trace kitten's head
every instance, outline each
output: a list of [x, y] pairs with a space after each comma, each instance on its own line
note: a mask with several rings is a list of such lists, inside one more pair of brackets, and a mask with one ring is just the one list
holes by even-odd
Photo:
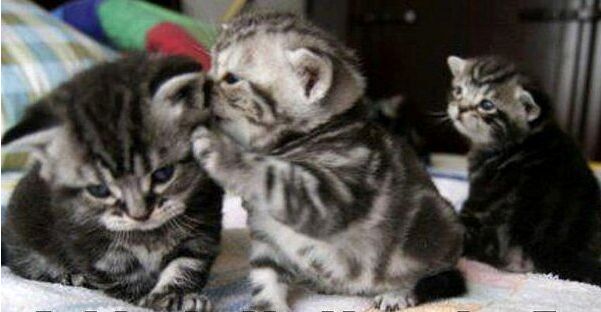
[[189, 202], [196, 200], [195, 189], [212, 186], [205, 174], [192, 159], [189, 141], [191, 131], [207, 118], [203, 92], [204, 76], [195, 62], [184, 58], [135, 55], [113, 62], [100, 65], [81, 73], [32, 106], [21, 121], [4, 135], [2, 144], [9, 149], [28, 149], [40, 164], [40, 175], [48, 184], [61, 207], [70, 207], [71, 217], [84, 221], [96, 221], [113, 231], [148, 230], [157, 228], [184, 211]]
[[531, 88], [526, 78], [517, 72], [515, 66], [501, 58], [495, 57], [485, 57], [465, 59], [450, 55], [448, 62], [453, 78], [447, 111], [457, 129], [471, 140], [474, 144], [485, 145], [510, 142], [524, 138], [546, 118], [549, 110], [548, 102], [543, 94]]
[[321, 30], [294, 15], [284, 14], [252, 14], [241, 16], [225, 26], [213, 49], [213, 66], [210, 73], [214, 83], [211, 99], [215, 123], [224, 132], [249, 149], [265, 151], [277, 146], [281, 139], [289, 134], [302, 134], [311, 130], [352, 107], [364, 93], [364, 80], [359, 72], [356, 58], [350, 51]]

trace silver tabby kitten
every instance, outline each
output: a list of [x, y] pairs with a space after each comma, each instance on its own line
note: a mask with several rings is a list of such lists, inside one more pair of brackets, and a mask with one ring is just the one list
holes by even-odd
[[33, 150], [37, 163], [19, 183], [10, 201], [2, 231], [3, 257], [14, 272], [26, 278], [101, 289], [109, 295], [158, 310], [206, 311], [209, 307], [208, 299], [200, 294], [217, 253], [220, 236], [222, 191], [192, 158], [189, 140], [193, 129], [207, 117], [202, 86], [204, 77], [198, 64], [185, 58], [137, 55], [94, 67], [78, 75], [32, 106], [19, 123], [5, 134], [2, 140], [3, 147]]
[[456, 128], [470, 140], [471, 146], [468, 157], [470, 186], [469, 194], [460, 215], [466, 228], [465, 255], [509, 271], [551, 273], [561, 278], [601, 285], [601, 193], [598, 182], [576, 143], [554, 120], [550, 101], [515, 65], [501, 58], [488, 56], [465, 59], [452, 56], [447, 59], [453, 76], [453, 88], [449, 100], [448, 113]]
[[214, 179], [225, 188], [240, 195], [249, 214], [252, 243], [250, 280], [253, 290], [251, 310], [290, 311], [287, 299], [289, 284], [300, 281], [321, 292], [375, 296], [375, 304], [382, 310], [392, 310], [435, 298], [459, 294], [464, 291], [462, 276], [453, 269], [462, 249], [463, 230], [450, 204], [441, 197], [409, 146], [403, 142], [396, 142], [381, 128], [370, 123], [359, 102], [364, 93], [365, 84], [352, 53], [320, 30], [295, 16], [282, 14], [244, 15], [229, 23], [218, 39], [213, 52], [214, 63], [210, 74], [214, 82], [210, 99], [215, 129], [200, 127], [193, 137], [195, 155]]

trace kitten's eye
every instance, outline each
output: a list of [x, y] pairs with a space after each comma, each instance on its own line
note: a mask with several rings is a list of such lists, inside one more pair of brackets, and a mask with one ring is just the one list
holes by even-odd
[[478, 105], [478, 107], [484, 111], [491, 111], [495, 109], [496, 107], [496, 106], [492, 101], [488, 100], [482, 100]]
[[175, 168], [173, 165], [169, 165], [158, 169], [153, 172], [151, 177], [153, 183], [163, 183], [167, 182], [172, 178], [174, 174]]
[[223, 80], [228, 84], [234, 84], [240, 81], [239, 77], [231, 73], [227, 73], [224, 77]]
[[86, 187], [86, 191], [91, 195], [97, 198], [106, 198], [111, 195], [111, 193], [108, 187], [104, 184], [99, 184], [97, 185], [93, 185]]

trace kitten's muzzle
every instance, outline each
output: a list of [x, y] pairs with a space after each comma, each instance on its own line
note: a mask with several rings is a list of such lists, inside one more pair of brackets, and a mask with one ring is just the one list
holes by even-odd
[[129, 203], [129, 204], [123, 201], [119, 201], [117, 204], [120, 210], [133, 220], [140, 222], [147, 221], [151, 216], [154, 210], [159, 208], [165, 204], [166, 200], [165, 198], [157, 198], [156, 196], [152, 195], [145, 197], [143, 202]]
[[127, 205], [124, 201], [119, 201], [117, 205], [118, 205], [119, 209], [120, 210], [130, 218], [136, 221], [142, 222], [148, 220], [153, 210], [149, 209], [140, 208], [136, 209], [128, 209]]

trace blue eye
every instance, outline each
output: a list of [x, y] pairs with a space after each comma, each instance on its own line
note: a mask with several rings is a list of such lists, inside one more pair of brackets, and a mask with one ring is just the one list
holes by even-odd
[[169, 181], [173, 177], [175, 169], [173, 165], [169, 165], [158, 169], [153, 172], [151, 177], [153, 183], [164, 183]]
[[479, 108], [485, 111], [490, 111], [495, 109], [496, 107], [496, 106], [492, 101], [488, 100], [483, 100], [478, 104]]
[[234, 84], [238, 82], [239, 82], [240, 78], [235, 75], [231, 73], [227, 73], [224, 77], [223, 79], [226, 83], [230, 84]]
[[93, 185], [86, 187], [86, 191], [91, 195], [98, 198], [106, 198], [111, 195], [111, 193], [108, 187], [104, 184], [99, 184], [97, 185]]

